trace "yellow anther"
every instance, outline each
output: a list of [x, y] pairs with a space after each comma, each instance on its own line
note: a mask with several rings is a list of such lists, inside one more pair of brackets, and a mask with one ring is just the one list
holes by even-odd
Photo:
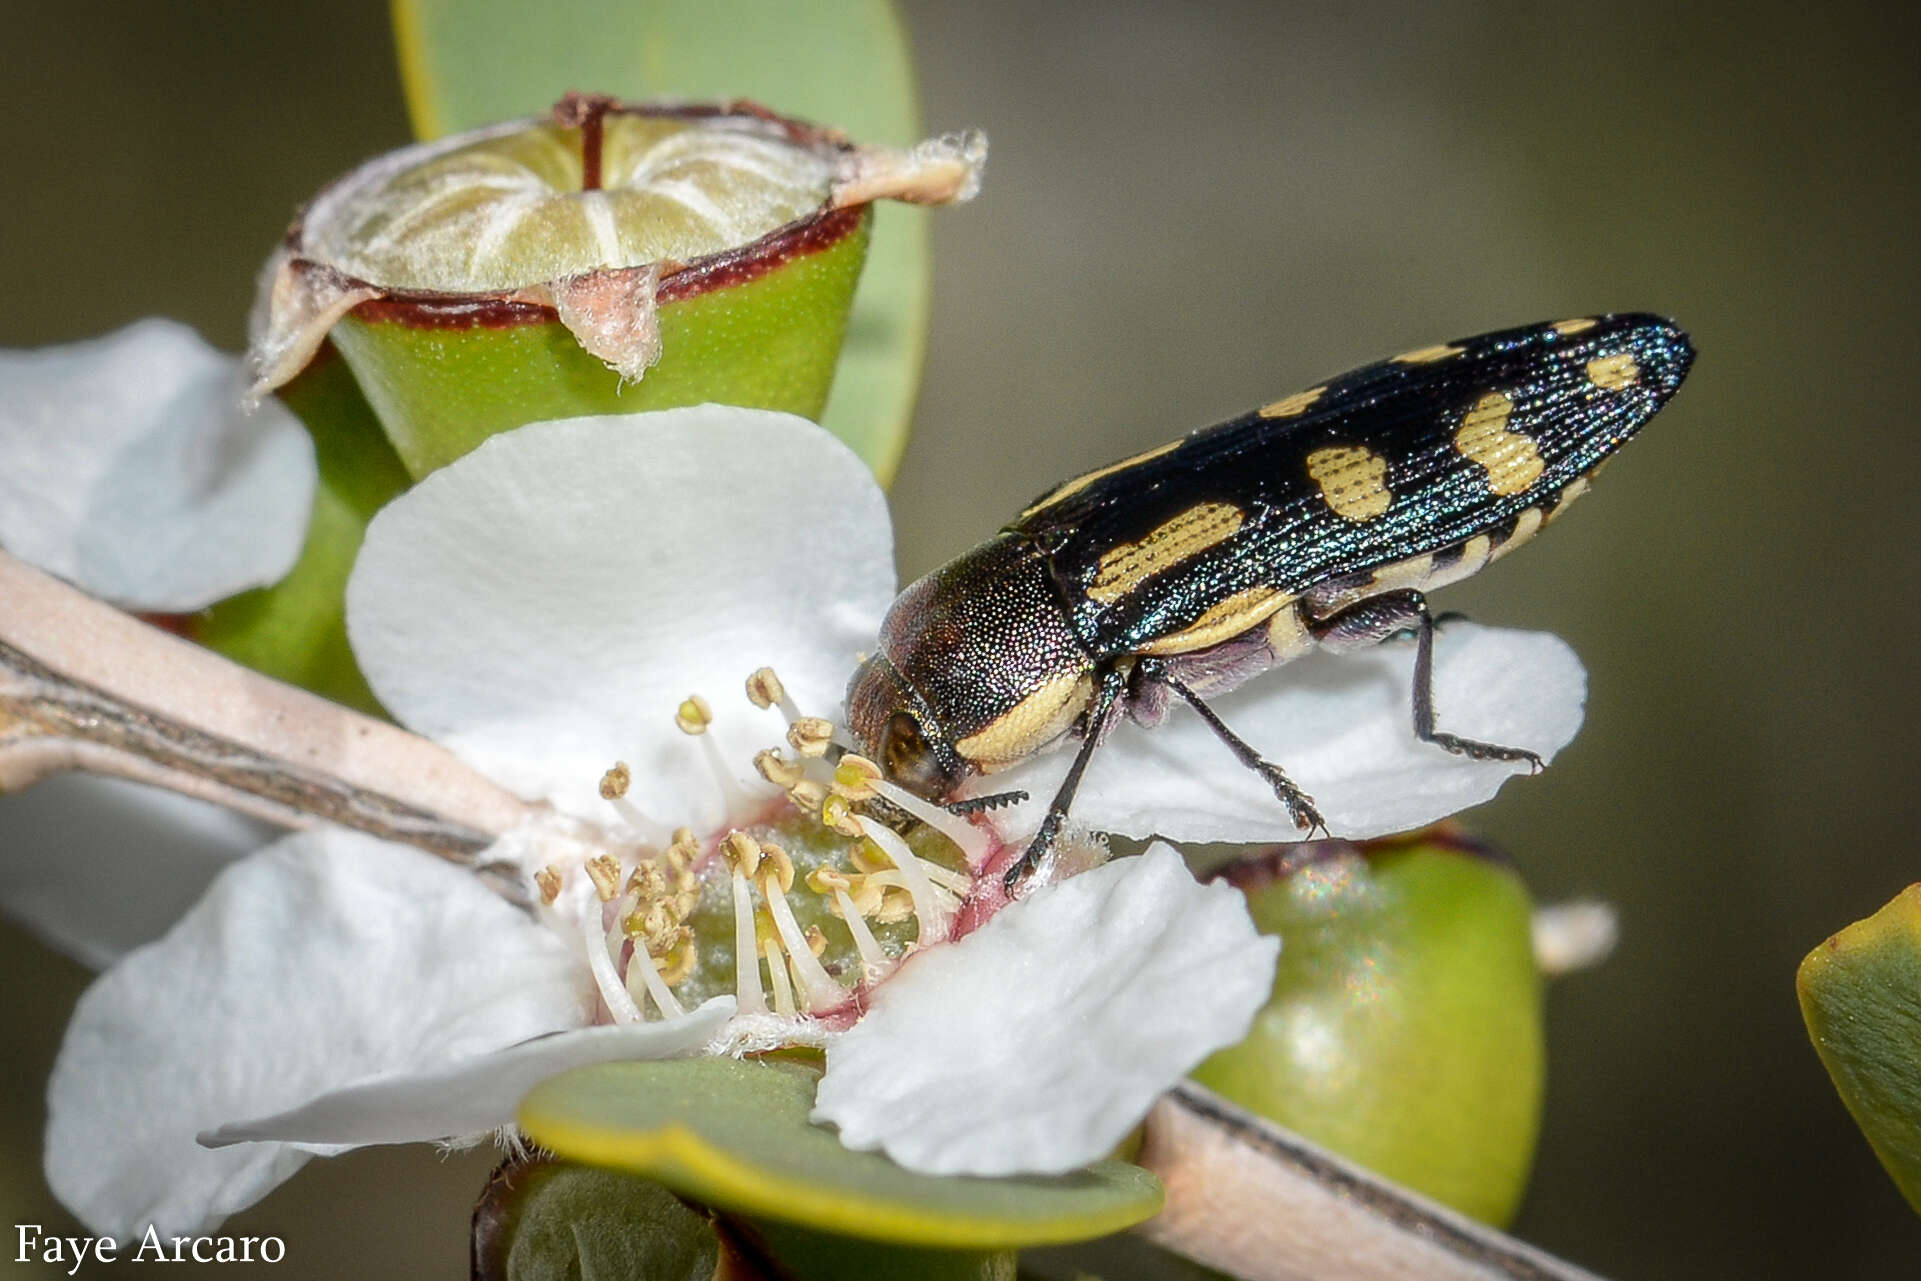
[[871, 783], [883, 777], [881, 770], [872, 761], [853, 753], [846, 753], [837, 764], [834, 773], [834, 783], [837, 790], [851, 799], [865, 799], [875, 794]]
[[892, 923], [908, 919], [916, 914], [912, 896], [907, 890], [900, 888], [890, 888], [884, 891], [881, 903], [877, 911], [862, 914], [870, 915], [879, 923]]
[[602, 775], [599, 786], [600, 795], [605, 800], [611, 801], [625, 796], [631, 784], [632, 778], [629, 766], [624, 762], [618, 761]]
[[693, 914], [700, 904], [701, 894], [697, 883], [694, 888], [678, 893], [673, 897], [672, 902], [677, 915], [684, 920]]
[[660, 864], [650, 859], [639, 863], [627, 882], [627, 891], [637, 896], [644, 902], [659, 898], [666, 893], [666, 878]]
[[756, 770], [764, 779], [778, 787], [790, 788], [804, 777], [804, 767], [798, 762], [787, 760], [777, 748], [767, 748], [755, 754], [753, 761]]
[[788, 795], [797, 808], [809, 813], [818, 814], [829, 794], [826, 785], [810, 779], [803, 779], [788, 789]]
[[747, 678], [746, 685], [747, 696], [756, 708], [766, 709], [784, 701], [786, 696], [783, 686], [771, 667], [763, 667], [758, 669]]
[[782, 950], [778, 928], [770, 912], [765, 908], [760, 908], [754, 912], [754, 929], [756, 946], [758, 954], [764, 957], [782, 955]]
[[795, 869], [791, 858], [781, 846], [769, 842], [762, 844], [761, 850], [764, 861], [761, 866], [761, 879], [774, 878], [777, 882], [781, 893], [792, 891], [795, 881]]
[[585, 869], [593, 884], [602, 903], [612, 901], [618, 892], [620, 877], [620, 864], [611, 854], [602, 854], [586, 860]]
[[807, 885], [818, 894], [830, 894], [837, 890], [851, 890], [854, 884], [853, 879], [838, 869], [830, 865], [821, 865], [810, 872], [807, 878]]
[[821, 809], [821, 821], [828, 828], [843, 835], [857, 837], [862, 836], [862, 830], [852, 813], [850, 803], [844, 795], [834, 793], [824, 797]]
[[721, 851], [729, 866], [743, 875], [751, 878], [759, 864], [761, 856], [761, 847], [752, 837], [742, 831], [733, 831], [721, 843]]
[[638, 916], [638, 931], [628, 930], [630, 936], [644, 941], [651, 954], [659, 952], [674, 936], [680, 926], [680, 918], [668, 902], [656, 902], [634, 916]]
[[548, 865], [538, 870], [533, 876], [543, 903], [549, 905], [556, 901], [563, 884], [563, 877], [559, 867]]
[[659, 971], [662, 981], [671, 987], [685, 980], [694, 970], [698, 962], [699, 953], [691, 929], [682, 927], [659, 958]]
[[823, 932], [818, 925], [809, 925], [805, 935], [805, 939], [811, 953], [817, 958], [823, 955], [827, 945], [827, 941]]
[[675, 723], [682, 732], [691, 735], [698, 735], [704, 733], [712, 722], [711, 708], [704, 698], [698, 695], [691, 695], [678, 706], [675, 716]]
[[816, 758], [823, 757], [832, 740], [833, 727], [831, 722], [819, 717], [801, 717], [791, 722], [787, 735], [788, 743], [803, 757]]
[[852, 858], [858, 868], [866, 872], [878, 872], [895, 869], [894, 858], [877, 842], [869, 838], [859, 841], [852, 853]]
[[864, 917], [873, 917], [882, 909], [885, 887], [866, 879], [861, 879], [849, 893], [858, 913]]
[[671, 842], [664, 853], [665, 864], [678, 875], [683, 875], [701, 856], [701, 847], [699, 841], [688, 828], [675, 829]]

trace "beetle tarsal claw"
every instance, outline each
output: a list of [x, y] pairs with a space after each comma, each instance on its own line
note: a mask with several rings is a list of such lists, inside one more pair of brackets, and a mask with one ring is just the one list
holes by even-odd
[[1015, 790], [944, 803], [943, 807], [948, 813], [963, 816], [986, 812], [1012, 805], [1023, 803], [1029, 799], [1029, 793], [1024, 790]]

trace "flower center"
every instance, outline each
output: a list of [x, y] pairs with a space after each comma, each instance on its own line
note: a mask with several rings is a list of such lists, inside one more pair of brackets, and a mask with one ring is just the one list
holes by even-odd
[[764, 747], [751, 758], [755, 772], [777, 792], [743, 786], [708, 730], [716, 718], [711, 703], [695, 694], [676, 708], [675, 722], [705, 756], [726, 803], [729, 820], [704, 837], [684, 826], [670, 830], [628, 799], [633, 772], [618, 761], [599, 780], [610, 818], [598, 833], [548, 834], [533, 877], [545, 910], [578, 933], [608, 1021], [623, 1022], [675, 1017], [709, 997], [732, 991], [741, 1015], [842, 1025], [858, 1017], [865, 991], [886, 978], [908, 952], [950, 940], [978, 868], [994, 848], [991, 833], [887, 782], [876, 765], [846, 749], [835, 724], [797, 708], [772, 670], [763, 668], [746, 680], [746, 696], [758, 708], [778, 707], [788, 722], [785, 745]]

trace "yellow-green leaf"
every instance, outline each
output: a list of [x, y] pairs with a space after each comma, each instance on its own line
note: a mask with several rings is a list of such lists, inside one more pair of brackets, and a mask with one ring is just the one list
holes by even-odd
[[1799, 999], [1812, 1042], [1843, 1101], [1889, 1175], [1916, 1212], [1921, 1214], [1921, 884], [1910, 886], [1872, 916], [1841, 930], [1807, 955], [1796, 974]]
[[518, 1123], [529, 1136], [567, 1159], [648, 1176], [693, 1199], [738, 1214], [798, 1224], [817, 1231], [930, 1247], [987, 1251], [1084, 1239], [1117, 1231], [1148, 1218], [1160, 1208], [1163, 1191], [1153, 1175], [1113, 1160], [1065, 1176], [992, 1179], [927, 1176], [906, 1171], [880, 1154], [850, 1152], [831, 1131], [808, 1122], [818, 1072], [795, 1062], [703, 1058], [599, 1065], [568, 1072], [537, 1087], [522, 1103]]

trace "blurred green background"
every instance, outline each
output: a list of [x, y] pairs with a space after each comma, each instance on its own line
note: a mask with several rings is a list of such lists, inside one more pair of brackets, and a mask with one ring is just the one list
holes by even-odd
[[[1921, 278], [1915, 14], [1889, 6], [1082, 4], [929, 3], [906, 4], [931, 129], [983, 125], [994, 145], [982, 199], [936, 218], [936, 301], [919, 425], [893, 494], [903, 576], [915, 576], [978, 539], [1049, 482], [1393, 352], [1512, 324], [1611, 309], [1662, 310], [1690, 328], [1702, 353], [1686, 389], [1573, 516], [1531, 549], [1440, 599], [1487, 622], [1552, 629], [1573, 642], [1591, 671], [1588, 729], [1544, 777], [1513, 787], [1471, 821], [1512, 853], [1540, 897], [1602, 896], [1620, 907], [1624, 939], [1613, 961], [1552, 989], [1550, 1094], [1538, 1171], [1518, 1232], [1616, 1277], [1913, 1276], [1921, 1233], [1830, 1090], [1801, 1029], [1791, 979], [1802, 953], [1915, 878], [1917, 674], [1917, 297]], [[83, 338], [152, 312], [184, 318], [221, 346], [238, 347], [254, 271], [298, 203], [340, 170], [407, 137], [381, 3], [24, 4], [6, 0], [0, 206], [1, 345]], [[230, 1229], [288, 1239], [279, 1277], [461, 1275], [467, 1210], [490, 1161], [405, 1148], [316, 1163]], [[85, 971], [10, 927], [1, 931], [0, 1221], [72, 1231], [38, 1176], [41, 1088]]]

